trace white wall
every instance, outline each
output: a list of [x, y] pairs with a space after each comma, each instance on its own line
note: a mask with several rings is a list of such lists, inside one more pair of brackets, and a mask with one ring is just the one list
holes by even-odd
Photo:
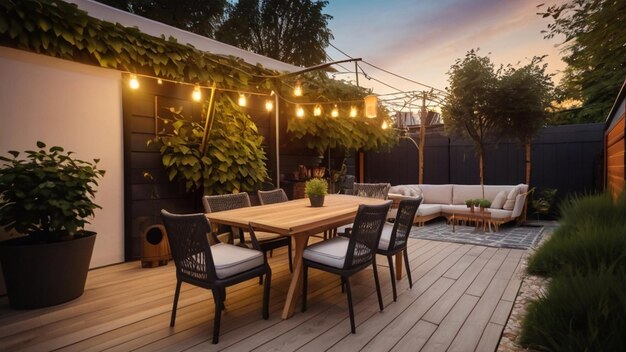
[[103, 208], [95, 210], [95, 217], [86, 228], [98, 233], [90, 267], [96, 267], [124, 261], [123, 180], [123, 143], [121, 75], [119, 71], [104, 69], [7, 48], [0, 46], [0, 76], [2, 80], [0, 87], [0, 154], [6, 156], [8, 150], [36, 149], [35, 142], [41, 140], [49, 146], [58, 145], [75, 152], [77, 157], [84, 160], [101, 159], [99, 167], [107, 171], [104, 178], [99, 182], [95, 202]]

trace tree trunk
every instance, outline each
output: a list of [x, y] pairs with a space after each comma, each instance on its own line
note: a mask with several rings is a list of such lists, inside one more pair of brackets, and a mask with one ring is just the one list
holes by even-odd
[[531, 146], [530, 142], [526, 142], [525, 145], [525, 177], [525, 183], [530, 186], [531, 176]]
[[420, 132], [418, 152], [419, 161], [418, 178], [418, 183], [423, 184], [424, 155], [425, 136], [426, 128], [425, 124], [427, 111], [426, 106], [426, 92], [422, 92], [422, 105], [420, 115], [421, 115], [420, 120]]
[[482, 193], [482, 198], [484, 199], [485, 198], [484, 191], [484, 151], [482, 146], [480, 146], [479, 151], [479, 165], [480, 181]]

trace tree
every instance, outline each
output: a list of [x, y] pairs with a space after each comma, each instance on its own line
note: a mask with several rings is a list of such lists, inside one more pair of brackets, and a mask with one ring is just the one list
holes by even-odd
[[213, 38], [218, 27], [222, 23], [227, 1], [223, 0], [200, 1], [196, 0], [178, 0], [174, 1], [168, 0], [95, 0], [97, 1], [144, 17], [201, 35]]
[[300, 66], [312, 66], [326, 61], [325, 49], [333, 37], [327, 23], [333, 16], [321, 13], [329, 1], [309, 0], [240, 0], [227, 11], [227, 19], [216, 33], [216, 39], [278, 60]]
[[493, 64], [488, 57], [480, 57], [475, 50], [470, 50], [463, 59], [457, 59], [449, 72], [449, 80], [450, 86], [447, 90], [449, 94], [442, 108], [445, 129], [449, 134], [468, 138], [472, 140], [479, 158], [480, 184], [484, 186], [484, 145], [488, 136], [495, 135], [494, 130], [497, 126], [492, 97], [496, 89], [497, 79]]
[[494, 109], [498, 116], [495, 122], [498, 126], [499, 134], [517, 139], [525, 147], [525, 183], [530, 185], [531, 169], [531, 151], [530, 144], [532, 138], [541, 127], [545, 125], [548, 112], [552, 100], [553, 84], [550, 75], [545, 73], [547, 64], [541, 64], [543, 57], [534, 57], [528, 64], [518, 68], [509, 65], [498, 73], [497, 87], [491, 98]]
[[604, 120], [612, 106], [626, 75], [626, 25], [626, 0], [570, 0], [562, 4], [548, 7], [545, 12], [539, 13], [544, 17], [552, 17], [553, 21], [548, 27], [546, 38], [552, 38], [557, 35], [564, 35], [564, 60], [567, 66], [560, 88], [567, 93], [566, 97], [576, 98], [583, 101], [583, 108], [573, 114], [572, 119], [578, 122], [599, 122]]

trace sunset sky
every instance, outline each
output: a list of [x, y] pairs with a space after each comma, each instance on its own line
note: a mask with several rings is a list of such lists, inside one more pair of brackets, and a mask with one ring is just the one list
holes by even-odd
[[[560, 57], [559, 39], [544, 39], [541, 30], [545, 30], [550, 21], [536, 14], [540, 10], [536, 6], [542, 3], [551, 4], [559, 0], [438, 0], [434, 1], [398, 0], [330, 0], [324, 12], [333, 16], [329, 24], [335, 38], [331, 43], [352, 57], [361, 57], [366, 61], [390, 71], [443, 90], [448, 84], [448, 70], [455, 60], [464, 56], [469, 49], [480, 48], [479, 55], [489, 55], [496, 65], [526, 63], [534, 56], [548, 55], [545, 60], [548, 64], [549, 72], [557, 73], [565, 67]], [[404, 90], [422, 90], [427, 88], [391, 76], [367, 65], [361, 64], [366, 73], [394, 87]], [[381, 94], [395, 92], [391, 89], [361, 77], [360, 85], [374, 88], [375, 93]], [[326, 51], [333, 60], [346, 59], [344, 55], [330, 47]], [[354, 81], [354, 74], [338, 76]], [[354, 63], [344, 64], [347, 69], [354, 70]]]

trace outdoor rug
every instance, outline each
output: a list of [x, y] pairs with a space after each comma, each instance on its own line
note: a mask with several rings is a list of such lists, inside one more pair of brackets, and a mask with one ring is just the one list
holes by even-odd
[[519, 226], [509, 225], [501, 226], [498, 232], [483, 232], [482, 229], [477, 229], [473, 226], [455, 226], [455, 232], [452, 232], [452, 225], [447, 225], [445, 221], [438, 221], [429, 223], [422, 227], [414, 226], [411, 231], [410, 236], [412, 238], [439, 241], [479, 245], [484, 246], [502, 248], [525, 249], [534, 248], [539, 242], [543, 236], [544, 230], [544, 226]]

